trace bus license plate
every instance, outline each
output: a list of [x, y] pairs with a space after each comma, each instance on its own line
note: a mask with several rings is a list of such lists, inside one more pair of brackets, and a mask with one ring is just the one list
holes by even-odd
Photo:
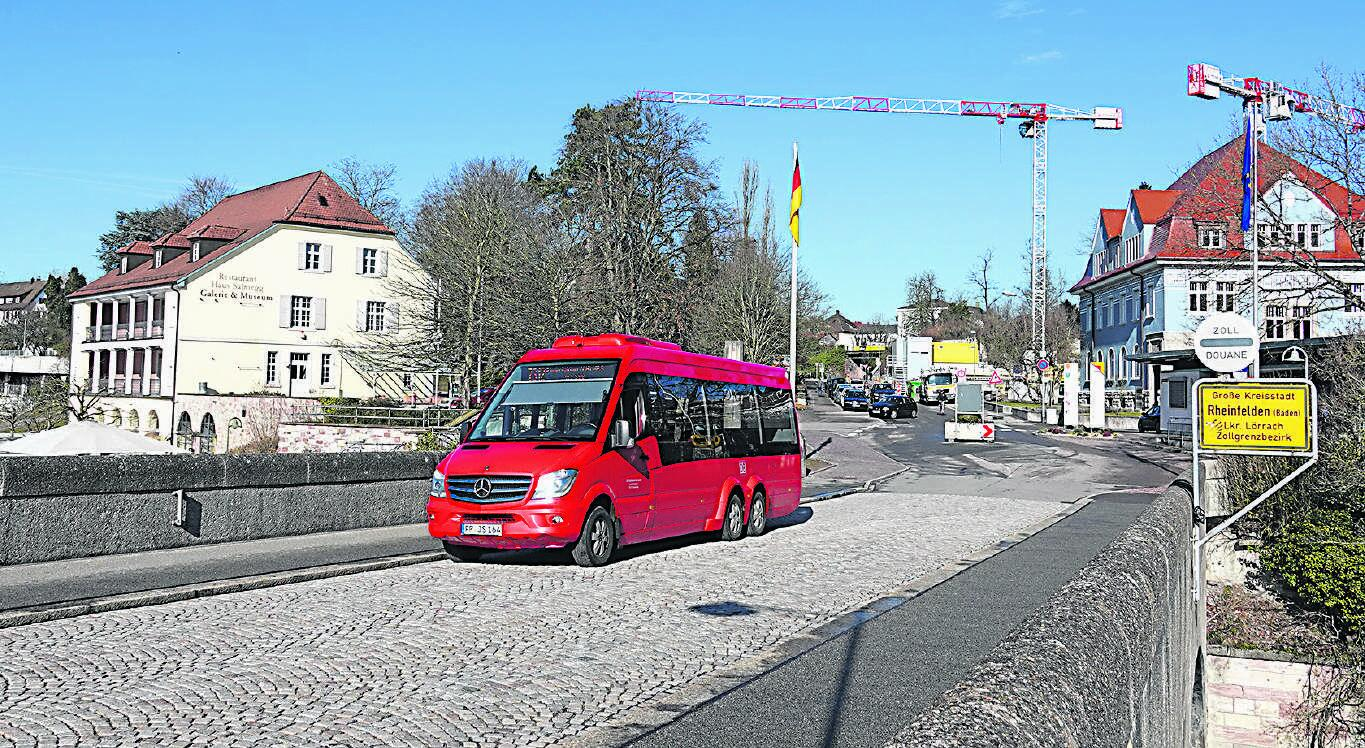
[[503, 536], [503, 530], [502, 525], [498, 523], [462, 523], [461, 534], [465, 535], [482, 536]]

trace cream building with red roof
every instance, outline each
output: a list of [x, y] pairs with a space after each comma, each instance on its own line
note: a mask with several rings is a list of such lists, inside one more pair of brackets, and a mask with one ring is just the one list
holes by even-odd
[[118, 251], [120, 266], [70, 295], [73, 308], [72, 383], [102, 394], [100, 406], [123, 427], [222, 451], [228, 421], [249, 418], [263, 407], [292, 407], [324, 396], [368, 398], [380, 394], [380, 373], [357, 371], [341, 351], [375, 336], [404, 334], [406, 325], [396, 290], [421, 272], [396, 241], [394, 232], [324, 173], [317, 171], [227, 197], [183, 229], [149, 242], [135, 242]]
[[[1081, 360], [1104, 362], [1107, 389], [1139, 395], [1138, 400], [1163, 403], [1163, 428], [1188, 430], [1188, 386], [1201, 375], [1194, 363], [1192, 333], [1208, 314], [1220, 311], [1250, 313], [1250, 261], [1240, 232], [1242, 138], [1238, 137], [1204, 156], [1163, 191], [1143, 187], [1130, 191], [1125, 207], [1100, 210], [1085, 274], [1069, 291], [1079, 297]], [[1365, 237], [1365, 202], [1310, 168], [1261, 143], [1258, 189], [1262, 206], [1258, 239], [1262, 248], [1261, 321], [1263, 355], [1277, 355], [1262, 368], [1296, 374], [1302, 370], [1280, 366], [1278, 351], [1295, 343], [1359, 331], [1365, 322], [1365, 310], [1348, 299], [1360, 299], [1365, 288], [1365, 265], [1361, 253]]]

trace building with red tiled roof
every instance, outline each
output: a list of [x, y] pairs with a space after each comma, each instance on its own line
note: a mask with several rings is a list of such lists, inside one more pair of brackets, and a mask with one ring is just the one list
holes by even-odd
[[[1143, 186], [1130, 191], [1125, 209], [1101, 209], [1084, 275], [1069, 290], [1080, 298], [1082, 359], [1103, 363], [1108, 387], [1141, 393], [1151, 402], [1164, 396], [1160, 362], [1192, 348], [1191, 333], [1207, 314], [1218, 311], [1250, 312], [1249, 256], [1240, 226], [1244, 140], [1239, 136], [1201, 158], [1162, 191]], [[1267, 145], [1259, 144], [1259, 240], [1263, 269], [1260, 320], [1264, 343], [1338, 335], [1358, 328], [1365, 320], [1358, 302], [1365, 287], [1365, 263], [1361, 256], [1365, 215], [1365, 199], [1353, 195], [1318, 172]], [[1306, 272], [1296, 258], [1320, 267], [1323, 273]], [[1180, 414], [1166, 413], [1172, 423], [1179, 425]], [[1185, 377], [1166, 386], [1186, 387]]]
[[421, 273], [396, 242], [394, 232], [324, 173], [317, 171], [229, 196], [181, 229], [149, 241], [136, 241], [118, 250], [119, 267], [70, 294], [73, 310], [72, 381], [103, 394], [102, 403], [112, 419], [131, 429], [175, 438], [185, 446], [221, 451], [226, 441], [219, 438], [230, 421], [250, 420], [259, 413], [328, 396], [369, 398], [381, 393], [381, 373], [357, 371], [341, 352], [371, 336], [406, 334], [396, 288], [412, 283]]

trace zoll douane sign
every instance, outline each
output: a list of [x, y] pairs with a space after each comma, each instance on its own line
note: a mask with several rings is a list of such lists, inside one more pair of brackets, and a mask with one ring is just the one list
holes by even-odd
[[1259, 337], [1256, 328], [1246, 317], [1232, 313], [1215, 313], [1206, 318], [1196, 329], [1194, 337], [1196, 356], [1204, 366], [1216, 372], [1227, 373], [1242, 371], [1255, 362], [1259, 353]]
[[1314, 452], [1315, 410], [1315, 394], [1310, 384], [1303, 380], [1201, 380], [1196, 387], [1196, 424], [1198, 432], [1198, 446], [1201, 451], [1248, 454], [1306, 454]]

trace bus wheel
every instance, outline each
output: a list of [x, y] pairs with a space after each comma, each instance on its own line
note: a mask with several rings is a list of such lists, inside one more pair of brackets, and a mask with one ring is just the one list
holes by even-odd
[[453, 561], [458, 563], [478, 561], [484, 554], [484, 549], [480, 548], [457, 544], [443, 541], [443, 543], [446, 555]]
[[730, 495], [727, 503], [720, 536], [720, 540], [731, 541], [738, 540], [743, 537], [745, 528], [743, 497], [738, 491]]
[[749, 520], [747, 524], [747, 534], [753, 538], [762, 535], [766, 529], [767, 515], [766, 496], [762, 490], [756, 490], [751, 503]]
[[578, 565], [584, 567], [596, 567], [605, 565], [610, 561], [616, 547], [616, 539], [614, 523], [611, 513], [604, 506], [596, 506], [587, 515], [579, 538], [571, 550], [571, 556]]

